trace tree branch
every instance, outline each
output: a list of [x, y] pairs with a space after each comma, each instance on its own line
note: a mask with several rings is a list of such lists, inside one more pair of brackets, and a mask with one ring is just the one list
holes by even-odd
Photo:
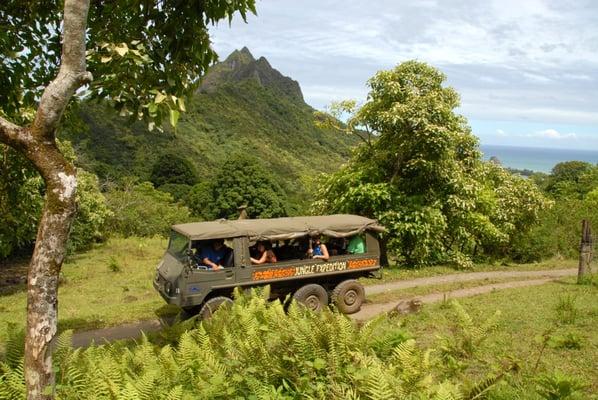
[[89, 7], [89, 0], [65, 0], [64, 5], [63, 31], [62, 38], [63, 43], [60, 68], [57, 76], [46, 88], [41, 98], [32, 128], [33, 133], [37, 136], [53, 139], [57, 126], [70, 99], [78, 88], [92, 80], [92, 76], [86, 69], [86, 41], [85, 37]]
[[14, 148], [21, 148], [24, 146], [32, 139], [29, 133], [23, 128], [1, 117], [0, 118], [0, 142], [8, 145]]

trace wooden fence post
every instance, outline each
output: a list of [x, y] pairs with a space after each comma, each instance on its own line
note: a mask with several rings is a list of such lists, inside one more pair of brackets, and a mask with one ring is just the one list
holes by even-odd
[[580, 249], [580, 253], [578, 273], [578, 277], [577, 282], [582, 283], [585, 276], [591, 273], [591, 263], [593, 254], [593, 244], [590, 225], [589, 221], [584, 219], [582, 222], [582, 229]]

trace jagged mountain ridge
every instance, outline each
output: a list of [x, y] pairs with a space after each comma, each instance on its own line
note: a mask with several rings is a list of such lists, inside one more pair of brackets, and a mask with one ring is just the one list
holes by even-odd
[[256, 60], [246, 46], [239, 50], [235, 50], [222, 62], [215, 64], [203, 80], [199, 91], [210, 92], [215, 90], [224, 83], [238, 82], [245, 80], [255, 80], [260, 86], [265, 87], [274, 88], [285, 94], [301, 102], [305, 102], [303, 96], [299, 83], [291, 78], [284, 75], [277, 70], [273, 68], [265, 57], [261, 57]]
[[314, 109], [305, 103], [298, 83], [273, 68], [265, 58], [255, 59], [247, 48], [234, 52], [222, 62], [213, 66], [196, 94], [188, 101], [187, 112], [182, 115], [176, 131], [166, 128], [164, 132], [149, 132], [143, 123], [129, 124], [113, 110], [101, 104], [85, 104], [81, 107], [79, 123], [66, 129], [61, 135], [74, 144], [81, 166], [96, 173], [102, 178], [116, 179], [131, 175], [147, 181], [153, 165], [161, 154], [173, 152], [187, 158], [196, 168], [202, 180], [209, 180], [219, 166], [231, 153], [242, 152], [252, 154], [271, 170], [298, 210], [310, 200], [305, 186], [309, 176], [321, 172], [332, 172], [349, 157], [354, 138], [321, 129], [314, 124]]

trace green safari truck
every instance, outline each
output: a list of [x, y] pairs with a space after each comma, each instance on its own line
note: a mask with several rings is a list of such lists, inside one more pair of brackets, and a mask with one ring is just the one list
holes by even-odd
[[[199, 313], [202, 318], [209, 317], [218, 307], [231, 302], [234, 288], [246, 289], [270, 285], [270, 297], [282, 299], [289, 295], [313, 310], [319, 310], [333, 302], [340, 311], [347, 314], [358, 312], [365, 298], [364, 288], [357, 279], [361, 277], [373, 276], [380, 268], [380, 250], [378, 235], [385, 229], [375, 220], [355, 215], [337, 215], [292, 217], [268, 219], [221, 220], [182, 224], [172, 226], [168, 248], [157, 268], [153, 285], [167, 303], [179, 306], [192, 315]], [[268, 251], [268, 257], [263, 257], [263, 251]]]

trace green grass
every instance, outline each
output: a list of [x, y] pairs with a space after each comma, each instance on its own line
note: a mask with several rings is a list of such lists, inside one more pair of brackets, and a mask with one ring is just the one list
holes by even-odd
[[[586, 395], [598, 393], [598, 334], [598, 287], [594, 285], [575, 285], [573, 277], [562, 281], [534, 287], [504, 290], [465, 299], [458, 300], [475, 321], [483, 321], [499, 309], [501, 313], [498, 328], [488, 338], [480, 352], [481, 356], [478, 364], [500, 365], [508, 360], [514, 360], [520, 367], [520, 371], [510, 376], [506, 385], [500, 385], [493, 389], [489, 399], [536, 399], [535, 390], [537, 377], [543, 374], [561, 373], [580, 378], [585, 384]], [[422, 313], [403, 317], [401, 325], [416, 336], [423, 347], [438, 341], [438, 337], [454, 331], [455, 316], [446, 303], [424, 306]], [[475, 365], [466, 372], [469, 378], [482, 378], [476, 374], [481, 368], [476, 369]], [[573, 307], [575, 318], [571, 317]]]
[[569, 259], [553, 258], [541, 262], [521, 264], [511, 262], [475, 264], [475, 268], [464, 270], [442, 265], [417, 268], [402, 266], [393, 266], [382, 269], [383, 273], [382, 279], [363, 279], [362, 282], [366, 285], [379, 284], [387, 282], [420, 278], [451, 274], [477, 272], [498, 271], [527, 271], [556, 269], [577, 268], [578, 260]]
[[[165, 303], [152, 287], [152, 283], [156, 267], [164, 252], [167, 240], [160, 238], [130, 238], [126, 239], [112, 238], [109, 242], [87, 252], [70, 257], [64, 265], [61, 274], [61, 283], [59, 289], [59, 330], [70, 329], [81, 330], [108, 326], [132, 321], [156, 318], [156, 313], [164, 310]], [[22, 286], [12, 288], [12, 293], [5, 293], [0, 296], [0, 325], [2, 331], [7, 322], [24, 327], [26, 310], [26, 287]]]
[[431, 285], [419, 286], [411, 288], [394, 290], [367, 296], [367, 303], [382, 303], [407, 299], [418, 296], [422, 296], [433, 293], [454, 291], [455, 290], [463, 289], [499, 283], [525, 280], [522, 278], [494, 278], [490, 279], [481, 279], [472, 281], [447, 283]]

